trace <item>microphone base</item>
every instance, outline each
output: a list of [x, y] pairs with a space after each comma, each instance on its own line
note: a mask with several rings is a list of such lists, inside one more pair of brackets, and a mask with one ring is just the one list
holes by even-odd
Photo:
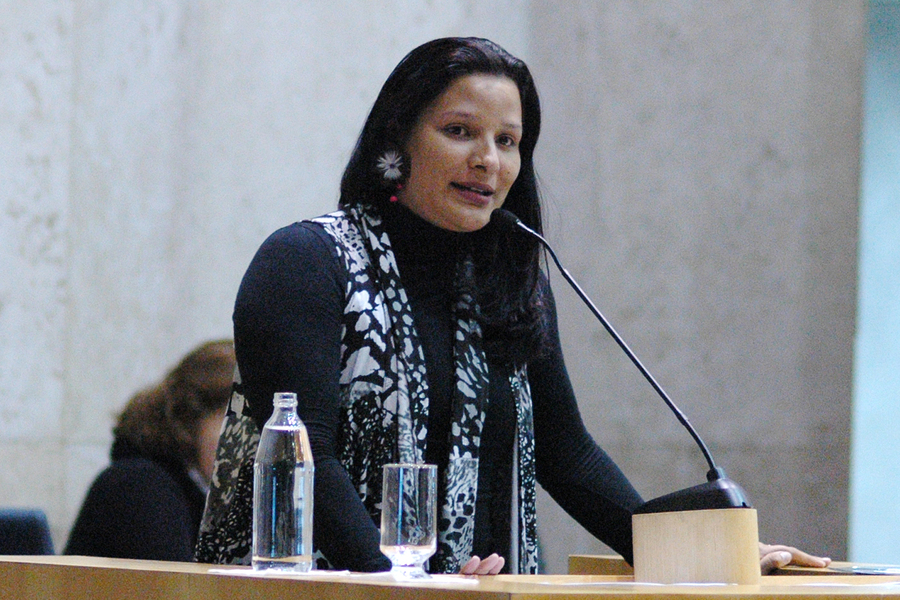
[[695, 486], [677, 491], [648, 501], [634, 510], [634, 514], [649, 514], [682, 511], [737, 508], [752, 508], [744, 490], [736, 483], [730, 479], [724, 477]]

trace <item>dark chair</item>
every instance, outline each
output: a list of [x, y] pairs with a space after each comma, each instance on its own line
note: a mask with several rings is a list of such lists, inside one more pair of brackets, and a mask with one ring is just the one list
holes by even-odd
[[0, 509], [0, 555], [50, 555], [54, 554], [53, 544], [46, 515], [42, 509], [23, 509]]

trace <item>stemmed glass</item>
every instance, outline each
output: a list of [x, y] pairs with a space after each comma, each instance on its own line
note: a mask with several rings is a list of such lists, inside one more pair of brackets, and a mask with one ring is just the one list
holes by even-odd
[[404, 580], [430, 578], [424, 569], [424, 563], [436, 552], [436, 521], [437, 469], [435, 465], [419, 464], [386, 464], [383, 471], [383, 482], [380, 549], [392, 562], [391, 572], [395, 579]]

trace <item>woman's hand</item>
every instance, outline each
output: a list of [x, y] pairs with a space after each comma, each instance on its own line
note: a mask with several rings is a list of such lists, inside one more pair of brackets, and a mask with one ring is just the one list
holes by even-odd
[[472, 556], [469, 560], [460, 570], [460, 574], [469, 575], [494, 575], [498, 574], [505, 564], [505, 558], [494, 553], [482, 560], [477, 556]]
[[830, 564], [831, 560], [830, 558], [814, 556], [792, 547], [783, 545], [770, 545], [759, 543], [760, 561], [761, 572], [763, 575], [768, 574], [780, 568], [791, 564], [800, 566], [824, 568]]

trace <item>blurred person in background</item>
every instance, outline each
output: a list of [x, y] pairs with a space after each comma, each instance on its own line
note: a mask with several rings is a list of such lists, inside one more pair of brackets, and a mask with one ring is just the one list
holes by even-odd
[[234, 348], [232, 340], [208, 341], [190, 352], [157, 384], [135, 394], [122, 411], [113, 430], [114, 440], [111, 449], [111, 465], [101, 472], [90, 487], [71, 532], [64, 553], [71, 555], [178, 561], [193, 561], [197, 534], [212, 473], [217, 442], [226, 404], [230, 395], [235, 366]]

